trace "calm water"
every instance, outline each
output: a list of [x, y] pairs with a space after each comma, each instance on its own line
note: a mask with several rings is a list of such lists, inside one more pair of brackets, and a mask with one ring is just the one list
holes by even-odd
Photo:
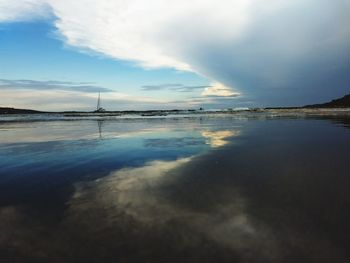
[[62, 121], [30, 122], [0, 122], [0, 262], [294, 262], [350, 262], [350, 119], [256, 118], [217, 117]]

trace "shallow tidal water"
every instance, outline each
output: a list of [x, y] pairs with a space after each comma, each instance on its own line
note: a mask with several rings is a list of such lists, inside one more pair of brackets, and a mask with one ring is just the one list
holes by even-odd
[[0, 122], [0, 262], [233, 262], [350, 262], [350, 117], [328, 118], [253, 118], [222, 116], [204, 116], [187, 118], [146, 118], [142, 119], [9, 122]]

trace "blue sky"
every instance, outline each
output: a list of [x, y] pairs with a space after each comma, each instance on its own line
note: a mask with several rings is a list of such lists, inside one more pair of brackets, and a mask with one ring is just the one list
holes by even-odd
[[[104, 88], [130, 95], [128, 103], [132, 103], [134, 97], [145, 97], [147, 101], [155, 100], [156, 107], [168, 108], [168, 105], [163, 105], [162, 101], [168, 102], [170, 96], [172, 101], [176, 101], [170, 106], [175, 107], [187, 106], [185, 100], [189, 97], [189, 93], [194, 97], [200, 95], [200, 89], [189, 92], [179, 92], [168, 90], [145, 90], [145, 87], [181, 84], [187, 87], [204, 86], [209, 86], [210, 82], [205, 78], [195, 73], [168, 68], [146, 69], [137, 65], [133, 62], [111, 58], [93, 51], [82, 50], [65, 45], [59, 38], [51, 21], [32, 21], [28, 22], [3, 23], [0, 27], [0, 65], [0, 79], [7, 80], [34, 80], [38, 82], [55, 81], [78, 83], [88, 83], [93, 86], [100, 87], [102, 92]], [[102, 96], [110, 109], [154, 108], [152, 103], [144, 105], [140, 102], [141, 98], [136, 101], [134, 105], [126, 106], [123, 102], [122, 106], [118, 106], [118, 100], [114, 105], [114, 100], [109, 101], [110, 93]], [[11, 99], [16, 105], [1, 100], [2, 106], [9, 106], [39, 108], [35, 105], [31, 106], [30, 102]], [[42, 98], [44, 105], [40, 109], [62, 109], [59, 105], [51, 107], [51, 99]], [[21, 84], [17, 87], [11, 87], [14, 97], [29, 89], [21, 89]], [[95, 107], [95, 103], [88, 104], [81, 109], [88, 110]], [[30, 92], [35, 94], [37, 90], [42, 90], [37, 82], [38, 87], [31, 87]], [[67, 110], [76, 109], [74, 104]], [[96, 97], [97, 92], [93, 91], [91, 95]], [[189, 103], [189, 107], [197, 106]], [[158, 100], [161, 104], [157, 104]]]
[[97, 91], [102, 91], [103, 107], [112, 110], [133, 109], [212, 108], [271, 106], [293, 106], [325, 101], [350, 93], [350, 19], [348, 15], [350, 8], [350, 0], [284, 0], [222, 0], [219, 5], [215, 0], [190, 1], [150, 0], [146, 3], [140, 0], [102, 0], [98, 1], [88, 0], [75, 1], [61, 0], [1, 0], [0, 5], [0, 106], [7, 106], [45, 110], [92, 110], [96, 102]]

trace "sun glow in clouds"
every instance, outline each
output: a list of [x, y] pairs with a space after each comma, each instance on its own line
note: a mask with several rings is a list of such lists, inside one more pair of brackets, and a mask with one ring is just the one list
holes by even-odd
[[239, 96], [239, 93], [235, 92], [232, 91], [232, 89], [220, 83], [213, 83], [212, 86], [205, 88], [203, 92], [200, 94], [203, 96], [211, 96], [226, 97], [230, 97]]

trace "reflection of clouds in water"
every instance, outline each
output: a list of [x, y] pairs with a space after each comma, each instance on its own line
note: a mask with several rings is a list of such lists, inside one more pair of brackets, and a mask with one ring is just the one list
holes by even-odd
[[[78, 184], [76, 193], [72, 201], [74, 206], [74, 202], [86, 197], [93, 193], [98, 197], [95, 201], [112, 204], [115, 204], [118, 209], [122, 208], [126, 213], [132, 215], [139, 220], [145, 221], [148, 217], [151, 220], [156, 220], [154, 214], [143, 212], [148, 209], [154, 210], [156, 205], [159, 210], [162, 205], [161, 201], [157, 195], [153, 195], [152, 192], [156, 192], [159, 184], [165, 180], [170, 179], [171, 175], [167, 173], [177, 167], [189, 162], [192, 158], [184, 158], [174, 161], [165, 162], [163, 161], [154, 161], [149, 163], [145, 166], [137, 168], [128, 168], [119, 170], [105, 178], [100, 179], [95, 182]], [[113, 210], [109, 211], [113, 213]]]
[[240, 134], [240, 131], [232, 130], [225, 130], [223, 131], [205, 131], [201, 132], [202, 136], [208, 139], [207, 142], [211, 147], [215, 148], [223, 146], [229, 143], [226, 139], [230, 137], [237, 136], [241, 135]]
[[145, 140], [145, 147], [159, 147], [163, 148], [174, 147], [184, 147], [189, 146], [206, 144], [211, 146], [212, 148], [216, 148], [221, 147], [228, 144], [229, 142], [227, 139], [231, 137], [238, 136], [242, 133], [237, 130], [225, 130], [215, 131], [205, 130], [198, 133], [198, 137], [190, 137], [168, 138], [150, 138]]
[[143, 225], [157, 229], [167, 228], [169, 223], [175, 221], [191, 231], [184, 234], [190, 241], [192, 234], [199, 233], [210, 240], [235, 252], [242, 253], [242, 257], [251, 258], [250, 252], [258, 253], [261, 258], [274, 259], [278, 256], [275, 242], [271, 239], [269, 231], [258, 229], [253, 225], [245, 211], [245, 201], [236, 189], [230, 189], [228, 193], [223, 192], [219, 194], [227, 195], [228, 202], [224, 204], [219, 204], [210, 211], [198, 211], [192, 208], [177, 204], [175, 200], [166, 196], [166, 189], [176, 184], [176, 170], [191, 161], [194, 157], [170, 161], [156, 161], [149, 163], [144, 167], [123, 169], [116, 172], [107, 177], [91, 183], [82, 183], [78, 185], [76, 193], [70, 205], [75, 214], [79, 209], [79, 205], [85, 200], [89, 200], [88, 208], [93, 212], [95, 206], [108, 208], [107, 214], [111, 217], [121, 211]]
[[210, 131], [212, 124], [208, 125], [208, 131], [203, 131], [203, 125], [200, 119], [188, 119], [178, 120], [171, 119], [162, 121], [156, 120], [141, 120], [137, 121], [119, 120], [87, 120], [65, 121], [16, 122], [0, 123], [0, 129], [1, 133], [0, 140], [1, 144], [32, 142], [65, 141], [102, 138], [107, 139], [119, 138], [152, 137], [162, 134], [174, 133], [176, 138], [189, 137], [185, 133], [189, 131], [196, 133], [195, 137], [201, 137], [201, 132], [204, 137], [212, 137], [215, 135], [218, 139], [213, 143], [220, 143], [220, 136], [224, 141], [225, 137], [232, 135], [224, 135], [230, 133], [236, 134], [236, 131], [224, 131], [216, 132]]
[[[53, 224], [37, 217], [20, 207], [0, 207], [0, 249], [15, 251], [19, 258], [25, 258], [29, 255], [40, 259], [44, 262], [53, 262], [50, 257], [55, 256], [58, 262], [76, 262], [76, 259], [94, 257], [91, 262], [114, 262], [106, 259], [126, 258], [125, 262], [139, 262], [148, 256], [148, 261], [165, 262], [165, 260], [154, 260], [155, 255], [163, 255], [162, 249], [170, 247], [171, 256], [180, 255], [180, 258], [167, 260], [167, 262], [183, 262], [184, 256], [181, 249], [193, 250], [197, 258], [185, 262], [215, 262], [213, 258], [206, 259], [209, 250], [220, 251], [214, 257], [225, 255], [226, 262], [294, 262], [286, 260], [291, 253], [309, 253], [309, 248], [314, 250], [310, 256], [304, 255], [308, 259], [316, 259], [307, 262], [326, 262], [332, 256], [336, 262], [344, 262], [330, 244], [291, 229], [286, 232], [273, 225], [266, 225], [248, 210], [252, 200], [241, 193], [242, 188], [222, 185], [219, 190], [210, 185], [215, 194], [211, 196], [204, 187], [198, 187], [197, 182], [193, 182], [182, 197], [179, 187], [184, 187], [179, 181], [185, 176], [192, 176], [182, 170], [197, 161], [197, 156], [170, 161], [153, 161], [141, 167], [121, 169], [104, 178], [93, 181], [76, 183], [76, 192], [69, 202], [62, 221]], [[207, 204], [206, 209], [197, 209], [198, 202]], [[322, 251], [329, 251], [326, 260], [322, 260]], [[190, 205], [191, 201], [187, 198], [195, 198], [195, 206]], [[175, 194], [169, 195], [175, 188]], [[185, 200], [178, 201], [184, 196]], [[191, 191], [187, 197], [186, 192]], [[11, 262], [24, 262], [14, 260]]]
[[[251, 199], [243, 194], [244, 189], [231, 185], [227, 187], [222, 184], [219, 190], [213, 186], [207, 190], [193, 181], [188, 183], [193, 185], [186, 189], [179, 189], [185, 186], [180, 182], [183, 176], [194, 176], [186, 172], [186, 167], [197, 162], [197, 156], [173, 161], [153, 161], [142, 167], [123, 169], [111, 174], [107, 177], [94, 182], [78, 184], [76, 193], [70, 204], [70, 213], [76, 216], [76, 221], [81, 221], [84, 214], [81, 208], [91, 214], [98, 208], [103, 208], [105, 217], [110, 225], [120, 224], [118, 217], [121, 213], [129, 218], [128, 220], [134, 222], [133, 227], [148, 229], [151, 234], [147, 238], [156, 233], [162, 235], [181, 235], [181, 241], [193, 247], [202, 246], [194, 240], [202, 238], [211, 241], [209, 249], [215, 246], [225, 249], [228, 256], [239, 255], [240, 262], [295, 262], [287, 260], [289, 256], [303, 255], [303, 262], [328, 262], [328, 258], [334, 258], [336, 262], [346, 262], [337, 249], [325, 239], [302, 232], [285, 221], [281, 221], [287, 226], [262, 221], [251, 209]], [[200, 208], [203, 201], [205, 209]], [[176, 243], [171, 243], [175, 247], [179, 245]], [[164, 237], [164, 242], [169, 241]], [[267, 213], [274, 214], [267, 210]], [[276, 216], [280, 216], [277, 211]]]
[[180, 138], [159, 138], [145, 139], [144, 146], [147, 147], [171, 148], [172, 147], [185, 147], [190, 146], [201, 145], [205, 144], [202, 138], [187, 137], [182, 137]]
[[138, 126], [120, 121], [96, 120], [91, 120], [81, 121], [66, 121], [18, 122], [0, 123], [0, 129], [1, 133], [0, 140], [0, 144], [35, 142], [67, 141], [82, 140], [84, 139], [89, 140], [100, 138], [108, 139], [119, 138], [129, 138], [147, 136], [158, 133], [166, 133], [171, 131], [171, 128], [157, 126], [147, 127], [152, 125], [148, 123], [142, 123]]
[[151, 128], [146, 128], [141, 130], [135, 131], [126, 131], [117, 133], [115, 132], [113, 137], [113, 133], [108, 133], [111, 135], [110, 138], [114, 138], [112, 137], [118, 138], [126, 138], [141, 137], [145, 137], [153, 134], [162, 133], [166, 133], [171, 132], [171, 130], [170, 128], [158, 127], [153, 127]]

